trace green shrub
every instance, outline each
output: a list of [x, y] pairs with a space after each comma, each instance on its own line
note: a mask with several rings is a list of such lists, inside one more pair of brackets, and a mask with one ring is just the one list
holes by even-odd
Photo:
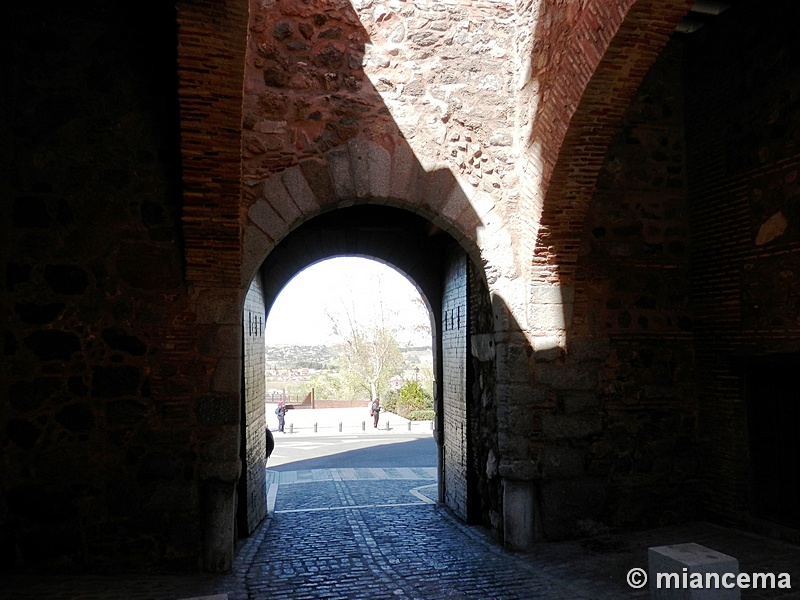
[[385, 394], [381, 399], [381, 406], [382, 410], [383, 410], [397, 414], [397, 409], [398, 395], [397, 391], [393, 390]]
[[396, 399], [392, 397], [393, 408], [387, 409], [405, 418], [412, 420], [425, 420], [430, 417], [413, 418], [412, 415], [419, 413], [433, 413], [433, 398], [422, 387], [417, 381], [407, 381], [397, 392]]

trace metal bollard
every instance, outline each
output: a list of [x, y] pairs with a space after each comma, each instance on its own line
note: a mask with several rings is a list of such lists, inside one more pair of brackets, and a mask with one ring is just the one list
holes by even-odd
[[410, 421], [408, 421], [408, 431], [411, 431], [412, 427], [412, 422]]
[[318, 427], [318, 425], [315, 421], [314, 426], [314, 433], [317, 433]]
[[390, 429], [390, 425], [388, 419], [386, 422], [386, 431], [389, 431]]
[[293, 423], [290, 423], [289, 426], [289, 432], [290, 434], [293, 433]]
[[342, 432], [343, 428], [343, 425], [341, 421], [339, 424], [339, 432]]
[[365, 431], [366, 426], [366, 422], [364, 421], [362, 421], [362, 431]]

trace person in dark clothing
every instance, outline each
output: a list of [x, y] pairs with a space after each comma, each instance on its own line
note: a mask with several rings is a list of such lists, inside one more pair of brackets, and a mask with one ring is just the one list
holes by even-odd
[[284, 401], [280, 401], [275, 411], [278, 419], [278, 432], [284, 432], [285, 417], [286, 409]]
[[373, 418], [374, 422], [373, 427], [377, 429], [379, 418], [379, 416], [381, 409], [379, 397], [374, 399], [371, 405], [370, 413]]

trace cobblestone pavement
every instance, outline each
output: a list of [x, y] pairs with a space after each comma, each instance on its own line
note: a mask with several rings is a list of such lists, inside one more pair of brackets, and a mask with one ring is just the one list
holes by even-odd
[[646, 566], [648, 546], [694, 541], [740, 558], [740, 572], [767, 571], [792, 573], [793, 590], [743, 591], [742, 597], [755, 600], [800, 598], [800, 547], [701, 523], [649, 531], [631, 535], [600, 535], [585, 541], [540, 545], [532, 554], [511, 554], [491, 540], [481, 528], [468, 527], [434, 502], [437, 486], [435, 469], [321, 469], [313, 471], [270, 473], [269, 481], [273, 512], [261, 528], [241, 545], [232, 574], [223, 576], [149, 577], [10, 577], [0, 584], [0, 597], [87, 600], [173, 600], [189, 598], [208, 600], [302, 600], [345, 599], [396, 600], [475, 599], [602, 599], [649, 598], [649, 589], [633, 590], [624, 581], [628, 569]]

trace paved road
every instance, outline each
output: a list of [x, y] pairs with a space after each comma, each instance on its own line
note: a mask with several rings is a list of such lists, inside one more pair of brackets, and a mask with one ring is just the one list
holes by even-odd
[[800, 547], [701, 523], [626, 534], [610, 534], [589, 540], [538, 545], [530, 554], [510, 554], [488, 537], [483, 529], [464, 526], [444, 508], [425, 502], [409, 492], [425, 486], [425, 470], [405, 480], [401, 470], [384, 469], [381, 477], [372, 469], [323, 469], [315, 471], [294, 471], [275, 473], [280, 478], [296, 477], [295, 483], [280, 483], [275, 512], [241, 547], [230, 575], [167, 576], [162, 575], [65, 577], [61, 576], [10, 574], [0, 577], [0, 597], [21, 600], [59, 599], [80, 600], [171, 600], [193, 598], [212, 600], [395, 600], [484, 599], [505, 600], [570, 599], [614, 600], [650, 598], [649, 589], [633, 590], [625, 584], [625, 574], [633, 567], [647, 567], [647, 547], [693, 541], [740, 558], [740, 572], [792, 572], [793, 590], [743, 590], [742, 597], [751, 600], [800, 599]]
[[[373, 461], [375, 449], [350, 449], [327, 458], [313, 457], [267, 471], [271, 515], [240, 547], [232, 573], [225, 575], [164, 576], [160, 575], [67, 577], [42, 575], [6, 574], [0, 580], [0, 597], [20, 599], [62, 598], [73, 600], [171, 600], [193, 598], [212, 600], [434, 600], [641, 599], [650, 598], [649, 589], [632, 590], [626, 583], [626, 574], [632, 567], [647, 567], [647, 547], [693, 541], [739, 558], [741, 572], [791, 572], [792, 590], [743, 590], [742, 597], [751, 600], [800, 599], [800, 547], [702, 523], [631, 533], [608, 533], [587, 540], [542, 544], [525, 554], [507, 552], [482, 528], [466, 526], [434, 501], [437, 486], [435, 466], [378, 466]], [[406, 453], [397, 449], [430, 448], [431, 439], [397, 436], [381, 446], [387, 453], [382, 462], [399, 457], [407, 464], [415, 456], [430, 457], [429, 449]], [[305, 442], [317, 447], [306, 452], [321, 452], [324, 447], [317, 438]], [[326, 467], [310, 468], [318, 460], [328, 462]], [[333, 438], [332, 447], [349, 447]]]
[[276, 446], [267, 463], [268, 470], [291, 470], [346, 467], [435, 467], [437, 463], [437, 451], [436, 444], [431, 434], [383, 435], [364, 435], [292, 436], [275, 433]]

